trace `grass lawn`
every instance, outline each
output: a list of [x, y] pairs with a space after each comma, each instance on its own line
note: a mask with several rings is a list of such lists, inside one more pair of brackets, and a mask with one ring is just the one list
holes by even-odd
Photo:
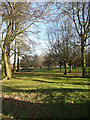
[[15, 73], [11, 79], [9, 80], [4, 80], [2, 83], [3, 94], [2, 107], [2, 119], [6, 119], [5, 118], [12, 120], [13, 119], [14, 120], [26, 118], [87, 118], [88, 116], [88, 111], [90, 103], [90, 99], [89, 95], [90, 91], [90, 79], [88, 78], [81, 78], [81, 71], [75, 70], [67, 76], [63, 75], [63, 72], [59, 72], [58, 68], [53, 70], [50, 70], [49, 72], [46, 70], [34, 70], [31, 72], [21, 72]]

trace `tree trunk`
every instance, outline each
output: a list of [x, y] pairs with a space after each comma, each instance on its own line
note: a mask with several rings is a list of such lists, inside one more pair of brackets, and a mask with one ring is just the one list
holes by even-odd
[[12, 73], [11, 70], [10, 57], [10, 40], [8, 40], [7, 46], [7, 50], [5, 55], [4, 53], [5, 57], [5, 61], [6, 67], [6, 72], [8, 72], [7, 75], [8, 78], [11, 78]]
[[8, 61], [6, 53], [4, 53], [5, 62], [6, 68], [6, 72], [8, 80], [10, 77], [11, 79], [12, 74], [11, 73], [11, 67], [9, 62], [8, 64]]
[[11, 74], [12, 76], [11, 71], [11, 66], [9, 61], [10, 57], [9, 55], [9, 59], [5, 51], [5, 43], [2, 48], [2, 66], [3, 72], [2, 70], [3, 77], [7, 76], [8, 79], [11, 78]]
[[72, 69], [74, 69], [74, 64], [72, 64]]
[[18, 54], [17, 65], [17, 71], [19, 71], [19, 56]]
[[[4, 55], [5, 51], [5, 41], [3, 45], [3, 47], [1, 44], [2, 52], [2, 78], [3, 78], [8, 75], [6, 73], [6, 68]], [[2, 37], [3, 39], [3, 36]]]
[[64, 75], [67, 75], [68, 73], [68, 69], [67, 66], [68, 68], [68, 64], [65, 59], [64, 64], [65, 70]]
[[[8, 79], [11, 78], [12, 74], [11, 71], [10, 58], [10, 41], [9, 37], [10, 35], [11, 21], [10, 22], [8, 26], [6, 37], [5, 36], [3, 47], [1, 44], [2, 52], [2, 63], [3, 73], [3, 77], [4, 75], [7, 76]], [[3, 38], [3, 33], [2, 35], [2, 40]], [[7, 46], [7, 50], [6, 48]]]
[[72, 64], [70, 64], [70, 69], [69, 73], [73, 72], [72, 71]]
[[13, 74], [15, 72], [16, 68], [15, 64], [16, 66], [16, 39], [15, 41], [15, 46], [14, 55], [14, 59], [13, 70]]
[[6, 67], [4, 57], [4, 52], [2, 50], [2, 78], [3, 78], [7, 75], [6, 72]]
[[86, 68], [86, 67], [85, 54], [85, 49], [83, 45], [81, 47], [81, 51], [82, 63], [82, 77], [87, 77]]
[[50, 65], [48, 65], [48, 72], [50, 69]]
[[76, 69], [76, 65], [74, 63], [74, 69]]
[[21, 70], [19, 69], [19, 65], [20, 67], [19, 60], [20, 51], [19, 46], [19, 40], [18, 42], [18, 53], [17, 64], [17, 71]]
[[59, 62], [60, 72], [61, 70], [61, 62]]

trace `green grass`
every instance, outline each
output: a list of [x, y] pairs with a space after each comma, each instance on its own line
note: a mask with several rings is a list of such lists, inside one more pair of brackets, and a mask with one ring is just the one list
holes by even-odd
[[3, 119], [8, 118], [13, 119], [17, 119], [22, 118], [20, 119], [27, 118], [87, 118], [88, 116], [88, 108], [90, 104], [90, 99], [89, 95], [90, 91], [90, 82], [89, 78], [81, 78], [81, 73], [78, 73], [74, 71], [73, 73], [69, 73], [69, 75], [64, 77], [63, 72], [59, 72], [59, 70], [58, 69], [54, 69], [49, 71], [45, 70], [34, 70], [31, 72], [20, 72], [13, 75], [13, 76], [14, 77], [9, 80], [4, 80], [2, 84], [3, 84], [2, 89], [3, 87], [3, 99], [2, 104], [3, 102], [2, 108], [3, 106], [2, 113], [3, 113], [2, 116]]
[[[51, 72], [49, 73], [54, 72], [60, 72], [60, 71], [59, 68], [54, 68], [48, 71], [48, 69], [43, 68], [41, 69], [34, 69], [28, 70], [28, 71], [29, 72], [33, 71], [31, 72], [49, 72], [47, 73]], [[82, 73], [82, 68], [80, 67], [75, 68], [77, 69], [74, 68], [72, 72], [75, 73]], [[87, 73], [90, 73], [90, 67], [87, 67], [86, 69]], [[64, 72], [65, 68], [64, 70], [64, 67], [62, 67], [62, 71], [61, 72]], [[27, 71], [27, 70], [22, 70], [22, 72], [27, 72]], [[70, 70], [69, 66], [68, 68], [68, 72]]]

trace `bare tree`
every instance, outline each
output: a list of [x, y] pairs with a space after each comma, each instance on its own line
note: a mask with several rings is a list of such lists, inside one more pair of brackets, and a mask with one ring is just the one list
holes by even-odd
[[63, 4], [63, 13], [64, 15], [68, 15], [73, 22], [74, 22], [75, 28], [77, 32], [79, 37], [80, 37], [81, 46], [81, 50], [82, 64], [82, 77], [87, 77], [86, 69], [85, 50], [85, 46], [87, 42], [87, 40], [89, 37], [89, 29], [90, 21], [89, 23], [90, 19], [90, 16], [89, 18], [90, 14], [90, 9], [89, 11], [90, 2], [75, 2], [73, 3], [67, 3]]
[[[6, 3], [2, 3], [2, 13], [3, 29], [3, 38], [1, 47], [3, 52], [3, 60], [2, 58], [3, 62], [2, 61], [3, 65], [3, 71], [4, 74], [6, 70], [6, 75], [9, 79], [11, 77], [11, 73], [10, 58], [11, 44], [15, 39], [18, 36], [24, 32], [32, 26], [30, 25], [34, 25], [34, 23], [38, 21], [40, 19], [42, 19], [42, 16], [44, 12], [47, 7], [48, 3], [35, 3], [19, 2], [4, 2]], [[4, 70], [4, 68], [5, 68], [7, 69]], [[30, 29], [29, 32], [31, 32]]]
[[53, 59], [54, 59], [58, 62], [60, 66], [60, 71], [61, 69], [61, 64], [64, 64], [65, 68], [65, 70], [64, 74], [67, 75], [68, 73], [67, 68], [69, 63], [70, 67], [70, 71], [68, 72], [71, 72], [73, 62], [76, 58], [77, 55], [76, 52], [77, 47], [80, 47], [78, 46], [77, 45], [77, 39], [76, 41], [75, 37], [77, 38], [75, 34], [76, 33], [74, 33], [70, 30], [72, 29], [74, 30], [72, 21], [70, 21], [70, 20], [67, 16], [67, 19], [65, 20], [62, 19], [63, 23], [61, 23], [61, 20], [58, 20], [54, 21], [53, 25], [49, 27], [47, 33], [48, 39], [49, 41], [47, 46], [48, 46], [49, 53]]

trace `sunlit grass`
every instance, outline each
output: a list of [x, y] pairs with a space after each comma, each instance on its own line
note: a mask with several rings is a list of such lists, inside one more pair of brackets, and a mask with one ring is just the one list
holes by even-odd
[[[3, 83], [3, 115], [5, 119], [5, 116], [9, 116], [9, 118], [13, 116], [13, 118], [35, 118], [56, 117], [73, 118], [71, 117], [76, 118], [76, 116], [79, 118], [84, 118], [88, 116], [88, 105], [90, 101], [89, 92], [90, 94], [90, 82], [89, 78], [81, 78], [80, 74], [72, 74], [72, 73], [67, 76], [65, 76], [64, 77], [63, 72], [56, 72], [55, 70], [47, 71], [42, 71], [42, 72], [38, 70], [37, 72], [35, 71], [22, 73], [22, 72], [14, 74], [13, 76], [14, 77], [9, 80], [4, 80]], [[77, 105], [79, 108], [78, 112], [75, 112], [76, 109], [77, 111]], [[18, 105], [18, 110], [15, 109], [17, 108], [16, 106]], [[9, 107], [13, 106], [13, 108], [11, 108]], [[25, 109], [23, 109], [21, 108], [25, 107]], [[34, 107], [33, 108], [33, 109], [30, 108]], [[22, 110], [21, 111], [21, 112], [18, 111]], [[67, 108], [68, 106], [68, 110]], [[27, 111], [26, 109], [27, 107]], [[22, 114], [23, 112], [23, 116]]]

